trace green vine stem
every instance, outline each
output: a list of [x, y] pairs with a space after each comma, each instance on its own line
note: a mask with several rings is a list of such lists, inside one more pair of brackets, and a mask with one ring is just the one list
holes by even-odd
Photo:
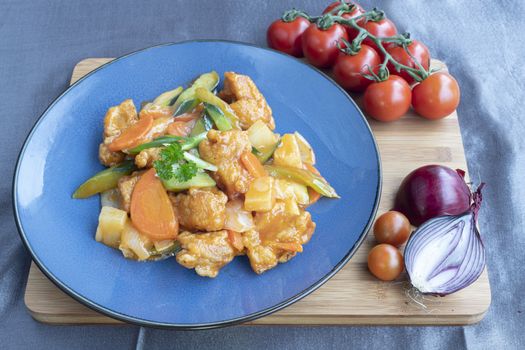
[[[360, 50], [362, 42], [367, 38], [373, 42], [383, 55], [384, 59], [376, 75], [369, 67], [370, 75], [365, 75], [367, 78], [378, 81], [385, 81], [389, 76], [387, 65], [390, 61], [397, 71], [405, 70], [415, 81], [420, 82], [428, 77], [429, 72], [425, 70], [418, 60], [415, 59], [408, 49], [408, 45], [412, 42], [408, 34], [398, 35], [390, 37], [377, 37], [356, 23], [362, 16], [366, 21], [370, 20], [374, 21], [378, 18], [384, 18], [384, 12], [374, 9], [371, 11], [367, 12], [360, 16], [350, 19], [346, 19], [340, 16], [333, 16], [334, 22], [349, 26], [358, 31], [358, 35], [349, 45], [349, 54], [356, 53]], [[384, 47], [382, 43], [394, 43], [402, 46], [417, 66], [417, 69], [402, 64], [396, 61]]]
[[326, 14], [322, 16], [316, 21], [316, 23], [317, 27], [322, 30], [326, 30], [330, 28], [335, 22], [336, 18], [341, 18], [343, 17], [334, 16], [330, 14]]
[[330, 11], [329, 13], [333, 15], [339, 15], [339, 16], [345, 13], [350, 13], [354, 11], [356, 7], [355, 4], [349, 3], [348, 3], [344, 0], [339, 0], [340, 4]]
[[[389, 76], [389, 72], [387, 68], [388, 63], [391, 62], [394, 67], [398, 72], [402, 70], [407, 72], [415, 81], [420, 82], [428, 77], [434, 70], [426, 70], [422, 65], [411, 53], [407, 48], [412, 42], [408, 33], [397, 35], [390, 37], [377, 37], [364, 28], [358, 25], [357, 22], [362, 21], [366, 22], [371, 21], [377, 22], [385, 18], [385, 12], [375, 8], [360, 15], [349, 19], [342, 17], [343, 14], [353, 12], [356, 6], [343, 0], [339, 0], [341, 4], [328, 13], [321, 16], [310, 16], [303, 11], [293, 9], [285, 12], [282, 17], [283, 22], [289, 22], [293, 21], [298, 17], [302, 17], [315, 24], [322, 30], [326, 30], [336, 23], [348, 26], [358, 31], [357, 37], [350, 42], [343, 39], [341, 40], [345, 47], [339, 41], [337, 44], [338, 48], [345, 53], [351, 55], [355, 55], [360, 51], [362, 42], [367, 38], [375, 44], [384, 58], [378, 69], [377, 73], [373, 72], [373, 67], [368, 67], [370, 74], [362, 74], [370, 80], [382, 81], [387, 80]], [[418, 68], [410, 67], [397, 62], [384, 47], [383, 43], [393, 43], [402, 47], [413, 61]]]
[[310, 16], [305, 12], [300, 10], [294, 9], [290, 9], [292, 10], [285, 11], [281, 17], [282, 21], [286, 22], [290, 22], [294, 21], [297, 17], [302, 17], [308, 20], [309, 22], [314, 23], [318, 21], [322, 16]]
[[403, 48], [405, 51], [417, 66], [418, 67], [420, 72], [424, 72], [428, 74], [422, 78], [424, 79], [429, 76], [428, 75], [432, 73], [432, 71], [429, 71], [427, 72], [419, 61], [414, 57], [410, 51], [409, 52], [408, 46], [411, 42], [407, 44], [405, 43], [402, 44]]

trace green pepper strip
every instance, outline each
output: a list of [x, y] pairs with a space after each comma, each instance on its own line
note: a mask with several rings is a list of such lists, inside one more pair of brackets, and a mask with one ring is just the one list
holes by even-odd
[[[196, 89], [201, 88], [211, 91], [218, 85], [219, 79], [217, 72], [211, 71], [212, 72], [202, 74], [195, 80], [191, 86], [182, 92], [177, 100], [173, 105], [175, 110], [176, 110], [175, 115], [179, 115], [182, 110], [190, 110], [191, 104], [195, 103], [193, 107], [199, 102], [194, 102], [191, 100], [195, 100], [195, 95]], [[178, 108], [183, 104], [187, 104], [184, 108]]]
[[212, 104], [211, 104], [204, 102], [204, 105], [206, 113], [213, 121], [219, 131], [227, 131], [232, 129], [232, 125], [231, 125], [230, 121], [218, 107]]
[[134, 155], [139, 153], [144, 150], [149, 148], [160, 147], [164, 146], [164, 145], [179, 141], [185, 139], [184, 137], [178, 136], [172, 136], [167, 135], [154, 139], [153, 141], [146, 143], [140, 145], [128, 150], [128, 154]]
[[174, 245], [167, 249], [162, 251], [157, 251], [154, 247], [153, 249], [149, 251], [150, 257], [146, 260], [153, 261], [157, 261], [169, 258], [177, 254], [182, 248], [179, 242], [175, 240]]
[[134, 155], [146, 149], [158, 147], [162, 147], [168, 144], [176, 142], [183, 141], [181, 145], [183, 151], [185, 151], [196, 147], [200, 142], [206, 138], [207, 132], [204, 132], [197, 135], [190, 137], [173, 136], [165, 135], [167, 136], [162, 136], [150, 142], [140, 145], [129, 150], [128, 151], [129, 154]]
[[175, 110], [173, 116], [178, 116], [191, 111], [198, 105], [199, 101], [196, 99], [192, 99], [182, 102]]
[[182, 93], [183, 89], [182, 87], [178, 87], [178, 88], [168, 91], [167, 91], [156, 97], [152, 103], [153, 105], [162, 106], [170, 106], [174, 103], [178, 96]]
[[104, 170], [98, 173], [79, 186], [72, 196], [73, 198], [77, 199], [86, 198], [96, 194], [116, 187], [119, 179], [123, 176], [128, 175], [136, 168], [133, 160], [126, 160], [120, 164]]
[[336, 191], [328, 183], [325, 179], [312, 173], [308, 170], [284, 166], [268, 165], [263, 166], [269, 174], [274, 177], [281, 178], [297, 182], [310, 187], [320, 194], [327, 197], [334, 198], [340, 198]]
[[205, 114], [198, 119], [193, 128], [190, 134], [190, 136], [195, 136], [209, 130], [213, 127], [213, 123], [209, 117]]
[[182, 151], [186, 151], [192, 149], [196, 147], [200, 144], [200, 142], [207, 138], [207, 131], [204, 132], [199, 134], [188, 138], [186, 138], [186, 141], [182, 143], [181, 148]]
[[240, 125], [239, 119], [231, 108], [227, 103], [211, 92], [203, 88], [198, 88], [195, 92], [198, 99], [203, 102], [216, 106], [229, 120], [233, 128], [240, 129], [239, 123]]
[[277, 148], [280, 143], [280, 140], [278, 140], [274, 145], [262, 151], [259, 151], [258, 149], [258, 154], [255, 154], [256, 156], [262, 164], [263, 164], [271, 158]]

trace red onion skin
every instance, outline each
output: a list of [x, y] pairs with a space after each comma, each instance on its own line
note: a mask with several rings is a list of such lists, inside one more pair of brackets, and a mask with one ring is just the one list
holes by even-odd
[[412, 225], [417, 226], [432, 218], [443, 215], [459, 215], [465, 212], [470, 208], [471, 192], [463, 177], [464, 172], [460, 170], [456, 171], [450, 168], [439, 165], [428, 165], [418, 168], [407, 175], [401, 184], [395, 200], [394, 210], [399, 211], [407, 216]]

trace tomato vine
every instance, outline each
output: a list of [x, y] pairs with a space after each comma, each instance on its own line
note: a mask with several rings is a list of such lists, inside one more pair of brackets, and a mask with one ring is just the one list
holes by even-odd
[[[337, 43], [340, 51], [350, 55], [355, 55], [361, 49], [361, 45], [365, 39], [372, 41], [376, 46], [384, 58], [376, 73], [372, 67], [368, 67], [368, 74], [363, 74], [367, 79], [378, 81], [384, 81], [388, 79], [389, 73], [387, 66], [389, 61], [398, 72], [404, 71], [412, 77], [416, 82], [420, 82], [427, 78], [433, 71], [425, 69], [421, 63], [416, 59], [408, 49], [408, 47], [412, 42], [409, 33], [400, 34], [388, 37], [380, 37], [376, 36], [359, 24], [361, 21], [365, 23], [369, 21], [377, 22], [386, 18], [384, 11], [375, 8], [352, 18], [347, 18], [343, 17], [344, 14], [353, 12], [357, 9], [355, 4], [347, 3], [341, 0], [341, 4], [333, 9], [332, 11], [321, 16], [311, 16], [302, 10], [293, 9], [285, 12], [282, 17], [283, 22], [292, 22], [298, 17], [302, 17], [315, 24], [320, 30], [327, 30], [336, 23], [352, 28], [358, 32], [357, 36], [350, 42], [344, 39]], [[384, 43], [401, 46], [414, 62], [417, 68], [410, 67], [395, 60], [385, 47]]]

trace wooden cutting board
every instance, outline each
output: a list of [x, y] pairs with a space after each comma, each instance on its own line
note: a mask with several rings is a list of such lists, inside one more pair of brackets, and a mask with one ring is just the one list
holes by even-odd
[[[410, 289], [405, 275], [397, 282], [380, 282], [367, 271], [367, 254], [375, 242], [371, 232], [367, 238], [350, 262], [328, 282], [310, 295], [298, 302], [276, 313], [254, 321], [248, 324], [331, 325], [383, 324], [404, 325], [410, 324], [425, 325], [459, 325], [476, 323], [481, 320], [489, 307], [491, 299], [490, 286], [486, 270], [475, 283], [460, 292], [444, 297], [419, 296]], [[380, 150], [383, 167], [383, 187], [379, 214], [391, 208], [396, 190], [404, 176], [417, 167], [432, 163], [457, 168], [467, 169], [457, 117], [455, 113], [446, 119], [432, 122], [421, 119], [411, 112], [399, 121], [389, 124], [370, 121]], [[117, 324], [121, 322], [105, 316], [82, 305], [61, 291], [33, 264], [30, 270], [25, 296], [25, 302], [30, 313], [38, 321], [54, 324]], [[108, 58], [88, 58], [77, 64], [72, 74], [71, 83], [112, 59]], [[434, 60], [432, 66], [447, 69], [442, 62]]]

